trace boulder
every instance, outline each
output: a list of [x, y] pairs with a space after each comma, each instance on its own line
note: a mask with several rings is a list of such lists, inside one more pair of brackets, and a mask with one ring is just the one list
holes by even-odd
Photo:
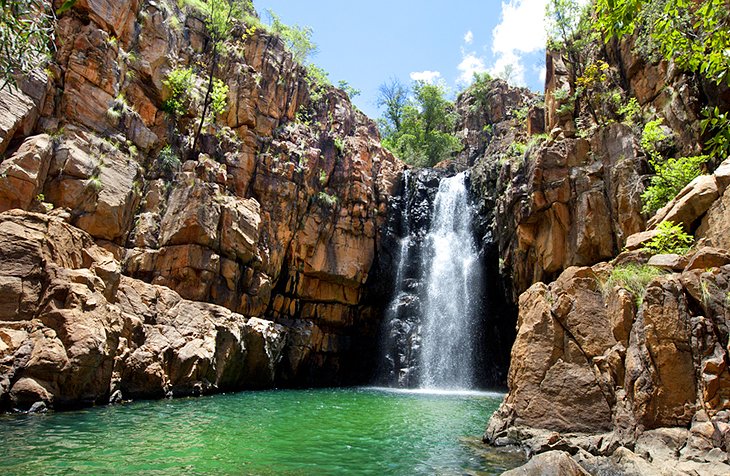
[[53, 151], [52, 139], [45, 133], [25, 140], [14, 154], [0, 163], [0, 212], [15, 208], [28, 209], [43, 187], [50, 164]]
[[686, 267], [690, 260], [685, 256], [674, 254], [659, 254], [651, 257], [647, 264], [656, 267], [669, 271], [681, 271]]
[[687, 271], [698, 269], [718, 268], [730, 264], [730, 254], [727, 250], [708, 247], [701, 247], [692, 255], [685, 269]]
[[531, 458], [529, 462], [522, 466], [502, 473], [505, 476], [590, 476], [590, 474], [571, 458], [570, 454], [564, 451], [550, 451], [538, 455]]
[[681, 224], [688, 230], [692, 228], [697, 220], [703, 217], [720, 195], [720, 189], [716, 178], [712, 175], [703, 175], [696, 178], [685, 187], [677, 196], [661, 209], [648, 221], [647, 226], [651, 228], [656, 226], [663, 221], [670, 221], [676, 224]]

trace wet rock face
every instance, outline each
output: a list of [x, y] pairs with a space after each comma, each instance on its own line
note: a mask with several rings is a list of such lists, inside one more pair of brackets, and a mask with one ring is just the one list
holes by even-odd
[[424, 285], [423, 280], [422, 258], [425, 251], [425, 239], [431, 224], [433, 205], [440, 181], [446, 174], [433, 168], [405, 172], [397, 191], [391, 198], [388, 205], [388, 217], [381, 236], [381, 245], [366, 298], [369, 302], [378, 303], [379, 312], [384, 316], [380, 331], [378, 355], [383, 357], [377, 363], [376, 377], [382, 384], [406, 387], [417, 386], [420, 373], [418, 359], [420, 344], [420, 321], [422, 314], [421, 299]]
[[[195, 154], [189, 151], [202, 105], [193, 97], [186, 113], [174, 118], [162, 110], [170, 92], [163, 83], [172, 69], [203, 64], [193, 87], [203, 92], [210, 59], [204, 23], [172, 2], [108, 2], [79, 1], [58, 20], [57, 37], [61, 39], [49, 75], [21, 80], [21, 91], [0, 94], [0, 107], [7, 111], [0, 126], [0, 149], [8, 149], [0, 165], [0, 211], [19, 209], [47, 212], [59, 217], [111, 253], [120, 267], [116, 274], [125, 298], [107, 296], [107, 302], [121, 308], [99, 319], [98, 329], [121, 326], [122, 331], [108, 331], [110, 341], [99, 359], [119, 360], [117, 338], [129, 348], [130, 367], [114, 374], [112, 387], [125, 395], [204, 392], [245, 385], [328, 385], [366, 382], [364, 355], [372, 355], [379, 317], [362, 301], [385, 218], [387, 200], [396, 187], [403, 165], [380, 145], [376, 125], [353, 107], [344, 93], [328, 86], [312, 96], [305, 69], [294, 61], [281, 40], [262, 30], [246, 35], [242, 26], [235, 27], [217, 70], [229, 88], [227, 108], [212, 127], [204, 129]], [[68, 402], [106, 395], [110, 390], [100, 383], [82, 396], [59, 384], [50, 391], [56, 401]], [[280, 364], [273, 371], [263, 364], [240, 365], [252, 345]], [[271, 343], [257, 342], [250, 335], [256, 326], [276, 337]], [[21, 316], [22, 306], [13, 299], [1, 300], [9, 315]], [[43, 306], [22, 317], [30, 320], [43, 317]], [[173, 337], [179, 325], [191, 331], [181, 340]], [[22, 372], [6, 378], [11, 388]], [[164, 349], [184, 354], [179, 362]], [[172, 145], [172, 157], [166, 156], [165, 145]], [[106, 374], [93, 380], [109, 383]], [[170, 374], [170, 365], [183, 368]]]

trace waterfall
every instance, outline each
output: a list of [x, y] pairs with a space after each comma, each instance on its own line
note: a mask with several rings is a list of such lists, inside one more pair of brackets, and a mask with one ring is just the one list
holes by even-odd
[[435, 200], [431, 226], [427, 236], [424, 269], [425, 292], [423, 309], [420, 363], [421, 372], [419, 385], [423, 388], [449, 388], [468, 389], [475, 385], [476, 371], [474, 367], [477, 308], [479, 288], [479, 276], [477, 248], [472, 235], [471, 224], [471, 213], [465, 181], [465, 173], [441, 180]]
[[389, 268], [394, 275], [391, 300], [385, 311], [382, 345], [383, 349], [379, 377], [380, 383], [393, 386], [447, 389], [469, 389], [478, 386], [477, 353], [482, 351], [475, 340], [479, 338], [480, 268], [476, 243], [472, 235], [471, 208], [468, 202], [465, 174], [441, 179], [438, 172], [426, 169], [412, 175], [407, 172], [403, 177], [404, 193], [396, 199], [398, 212], [388, 234], [389, 246], [394, 252]]

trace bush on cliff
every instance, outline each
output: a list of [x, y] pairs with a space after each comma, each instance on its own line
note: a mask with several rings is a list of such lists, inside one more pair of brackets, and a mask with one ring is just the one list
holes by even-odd
[[647, 286], [652, 280], [663, 273], [659, 268], [647, 265], [642, 265], [630, 264], [613, 268], [606, 280], [600, 283], [604, 296], [607, 296], [613, 289], [617, 287], [625, 289], [633, 295], [637, 306], [640, 306], [643, 300]]
[[54, 14], [47, 2], [39, 0], [0, 1], [0, 91], [9, 85], [16, 85], [16, 75], [26, 75], [50, 58], [52, 52], [51, 48], [54, 38]]
[[702, 155], [697, 156], [663, 159], [659, 158], [658, 160], [650, 159], [650, 163], [657, 173], [652, 177], [649, 185], [641, 196], [644, 204], [643, 212], [652, 215], [670, 201], [687, 185], [702, 173], [702, 166], [710, 157]]
[[683, 230], [682, 225], [676, 225], [670, 221], [663, 221], [657, 227], [659, 234], [645, 244], [644, 249], [654, 254], [677, 254], [682, 255], [686, 254], [694, 243], [694, 238]]

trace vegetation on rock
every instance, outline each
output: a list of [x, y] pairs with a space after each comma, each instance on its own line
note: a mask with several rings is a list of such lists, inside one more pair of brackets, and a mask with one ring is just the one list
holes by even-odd
[[624, 288], [633, 295], [637, 306], [642, 304], [647, 286], [652, 280], [663, 273], [659, 268], [647, 265], [642, 265], [630, 264], [613, 268], [605, 281], [601, 282], [601, 286], [605, 295], [616, 287]]
[[694, 243], [694, 239], [690, 234], [686, 233], [680, 224], [675, 224], [670, 221], [663, 221], [657, 227], [659, 234], [650, 240], [645, 244], [644, 249], [654, 254], [677, 254], [682, 255], [686, 254]]

